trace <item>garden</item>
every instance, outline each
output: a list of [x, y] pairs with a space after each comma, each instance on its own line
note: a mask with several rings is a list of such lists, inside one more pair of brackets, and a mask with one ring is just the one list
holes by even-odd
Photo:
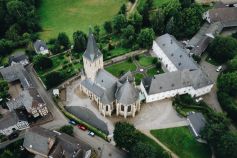
[[178, 127], [176, 128], [172, 128], [155, 130], [151, 130], [151, 134], [154, 136], [163, 143], [169, 148], [176, 153], [179, 157], [186, 158], [210, 158], [211, 156], [211, 151], [210, 147], [206, 144], [201, 143], [197, 142], [192, 134], [188, 128], [189, 127]]
[[118, 77], [122, 76], [122, 75], [128, 71], [131, 71], [134, 75], [136, 84], [139, 85], [142, 79], [142, 78], [147, 77], [153, 76], [157, 74], [163, 73], [164, 71], [162, 70], [160, 61], [158, 61], [156, 57], [153, 57], [147, 54], [140, 54], [142, 55], [137, 55], [126, 60], [118, 63], [115, 63], [104, 68], [106, 69], [106, 70], [115, 76]]

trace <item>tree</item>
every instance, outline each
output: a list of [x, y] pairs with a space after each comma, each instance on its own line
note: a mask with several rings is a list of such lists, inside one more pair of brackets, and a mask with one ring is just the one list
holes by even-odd
[[141, 8], [139, 12], [143, 18], [142, 20], [144, 21], [142, 23], [144, 27], [146, 27], [150, 25], [150, 19], [149, 21], [150, 14], [149, 10], [150, 11], [149, 5], [146, 3], [145, 3], [142, 8]]
[[124, 122], [119, 122], [115, 124], [114, 136], [114, 140], [116, 144], [119, 148], [124, 148], [129, 151], [131, 151], [130, 150], [134, 144], [136, 144], [139, 140], [139, 134], [136, 130], [134, 126], [128, 123]]
[[0, 102], [2, 103], [6, 101], [7, 101], [7, 97], [9, 96], [8, 89], [9, 89], [7, 81], [0, 79], [0, 97], [2, 100]]
[[235, 72], [233, 71], [237, 71], [237, 54], [234, 58], [227, 63], [227, 67], [228, 71]]
[[226, 92], [228, 94], [234, 97], [236, 97], [237, 95], [237, 72], [230, 72], [232, 73], [228, 73], [220, 75], [217, 81], [217, 83], [218, 89], [222, 91], [222, 92]]
[[142, 26], [143, 17], [136, 11], [132, 16], [131, 19], [131, 23], [134, 27], [137, 33], [138, 32], [139, 32]]
[[150, 46], [152, 46], [155, 34], [153, 30], [154, 29], [144, 28], [146, 29], [142, 29], [138, 36], [138, 42], [141, 47], [144, 48], [148, 49], [152, 47]]
[[125, 15], [121, 14], [116, 16], [115, 17], [113, 21], [113, 25], [114, 31], [120, 33], [122, 29], [126, 26], [127, 22]]
[[62, 126], [59, 130], [60, 132], [73, 136], [73, 126], [69, 125], [66, 125]]
[[50, 73], [48, 73], [45, 77], [45, 82], [48, 89], [53, 87], [56, 86], [61, 83], [64, 79], [63, 75], [59, 72], [58, 71], [54, 71]]
[[58, 34], [58, 39], [57, 37], [58, 43], [59, 45], [64, 47], [64, 51], [65, 50], [70, 48], [70, 43], [69, 38], [66, 34], [65, 32], [62, 32]]
[[163, 13], [162, 10], [159, 9], [159, 10], [155, 12], [156, 13], [152, 15], [151, 18], [151, 24], [153, 29], [155, 33], [159, 35], [163, 34], [165, 27], [165, 18]]
[[14, 153], [9, 150], [4, 150], [4, 151], [0, 156], [0, 158], [15, 158], [15, 157]]
[[128, 48], [132, 46], [134, 43], [136, 39], [136, 36], [134, 27], [132, 25], [128, 25], [126, 28], [122, 29], [123, 44], [124, 46]]
[[38, 55], [34, 57], [33, 60], [34, 68], [37, 70], [42, 70], [40, 71], [45, 70], [51, 68], [53, 65], [52, 61], [49, 57], [42, 55]]
[[217, 36], [210, 44], [207, 50], [210, 56], [219, 63], [221, 64], [226, 62], [234, 57], [237, 53], [237, 40], [231, 37], [225, 37]]
[[112, 27], [112, 22], [110, 21], [106, 21], [103, 26], [104, 26], [105, 31], [108, 33], [112, 33], [113, 29], [112, 31], [113, 28]]
[[85, 51], [87, 42], [87, 37], [85, 33], [81, 31], [77, 31], [73, 33], [74, 47], [73, 46], [74, 51], [78, 52], [82, 52]]
[[217, 145], [217, 152], [216, 156], [219, 158], [236, 158], [237, 156], [237, 133], [231, 132], [229, 132], [227, 133], [220, 138], [220, 140]]
[[57, 54], [61, 52], [61, 46], [59, 41], [57, 40], [56, 39], [55, 43], [54, 43], [52, 48], [51, 49], [51, 50], [53, 54]]
[[148, 144], [141, 142], [136, 143], [138, 144], [134, 144], [132, 148], [130, 153], [132, 158], [154, 158], [158, 157], [155, 155], [157, 155], [156, 151], [153, 146], [152, 146], [149, 144]]
[[118, 14], [122, 14], [126, 15], [127, 8], [125, 4], [123, 4], [120, 9], [118, 13]]
[[232, 37], [236, 39], [237, 39], [237, 32], [236, 32], [232, 34]]
[[93, 33], [97, 42], [99, 42], [100, 36], [100, 27], [97, 25], [95, 25], [93, 31]]
[[191, 6], [192, 2], [192, 0], [179, 0], [180, 3], [182, 8], [187, 8]]
[[132, 3], [133, 3], [137, 0], [128, 0]]

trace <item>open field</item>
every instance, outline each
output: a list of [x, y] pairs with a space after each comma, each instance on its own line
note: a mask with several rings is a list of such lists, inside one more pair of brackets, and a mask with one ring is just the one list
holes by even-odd
[[127, 1], [125, 0], [71, 0], [67, 1], [57, 0], [41, 0], [41, 4], [38, 11], [40, 18], [40, 23], [44, 31], [40, 33], [41, 38], [45, 40], [52, 38], [57, 36], [59, 32], [66, 32], [72, 40], [72, 35], [74, 31], [81, 30], [85, 32], [88, 32], [88, 26], [101, 25], [106, 21], [112, 19], [114, 15], [118, 12], [121, 5]]
[[163, 143], [169, 148], [176, 153], [179, 157], [184, 158], [211, 158], [211, 151], [208, 145], [197, 142], [192, 134], [188, 128], [189, 127], [179, 127], [175, 128], [172, 128], [156, 130], [151, 130], [151, 134], [161, 141]]
[[[160, 7], [165, 3], [169, 1], [174, 1], [172, 0], [154, 0], [154, 7], [158, 8], [159, 7]], [[138, 0], [138, 9], [140, 9], [146, 1], [147, 0]]]

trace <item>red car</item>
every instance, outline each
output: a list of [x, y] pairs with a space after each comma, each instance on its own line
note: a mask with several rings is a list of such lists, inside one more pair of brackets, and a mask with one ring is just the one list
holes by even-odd
[[78, 125], [78, 128], [84, 131], [87, 130], [85, 126], [82, 125]]

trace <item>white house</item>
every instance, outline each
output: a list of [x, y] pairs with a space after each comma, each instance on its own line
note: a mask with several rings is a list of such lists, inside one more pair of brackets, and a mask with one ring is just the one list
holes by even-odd
[[21, 112], [15, 111], [13, 111], [5, 115], [4, 116], [1, 120], [0, 118], [0, 133], [4, 135], [9, 135], [14, 131], [19, 130], [23, 130], [27, 128], [29, 128], [29, 126], [28, 122], [25, 117]]
[[213, 85], [213, 83], [208, 77], [196, 64], [193, 60], [186, 52], [186, 51], [178, 41], [172, 36], [168, 34], [166, 34], [157, 38], [153, 43], [153, 48], [152, 46], [154, 52], [169, 72], [157, 75], [153, 77], [148, 77], [143, 79], [140, 85], [141, 90], [145, 96], [147, 102], [151, 102], [168, 98], [173, 97], [176, 95], [181, 95], [187, 93], [194, 97], [200, 96], [210, 92]]
[[49, 52], [49, 51], [47, 46], [45, 42], [41, 40], [37, 40], [34, 44], [34, 48], [36, 53], [39, 54], [45, 55], [50, 53]]

